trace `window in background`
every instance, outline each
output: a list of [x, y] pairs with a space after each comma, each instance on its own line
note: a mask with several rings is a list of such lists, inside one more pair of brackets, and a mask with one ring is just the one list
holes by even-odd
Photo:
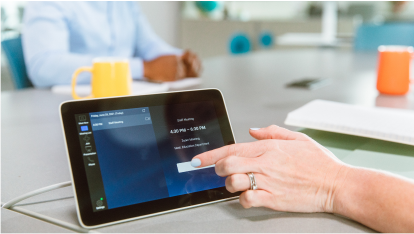
[[[1, 41], [17, 37], [20, 33], [22, 28], [22, 24], [24, 12], [24, 7], [27, 2], [21, 1], [1, 1]], [[7, 60], [3, 50], [1, 52], [1, 91], [9, 90], [13, 90], [14, 86], [12, 82]]]
[[24, 12], [24, 7], [26, 3], [27, 2], [17, 1], [2, 1], [1, 4], [1, 39], [4, 40], [5, 38], [9, 38], [17, 36], [20, 32], [21, 31]]

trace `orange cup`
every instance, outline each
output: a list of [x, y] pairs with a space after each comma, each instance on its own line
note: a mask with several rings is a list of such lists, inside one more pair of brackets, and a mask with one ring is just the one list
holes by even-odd
[[414, 50], [413, 47], [403, 46], [381, 46], [378, 48], [379, 56], [378, 66], [377, 87], [378, 91], [383, 94], [396, 95], [402, 95], [406, 94], [409, 90], [410, 79], [409, 75], [410, 71], [410, 61], [414, 54]]

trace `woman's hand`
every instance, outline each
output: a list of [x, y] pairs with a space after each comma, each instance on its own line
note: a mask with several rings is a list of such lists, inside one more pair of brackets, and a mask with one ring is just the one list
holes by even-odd
[[[263, 206], [280, 211], [307, 212], [333, 212], [333, 201], [335, 197], [335, 192], [341, 185], [345, 178], [349, 168], [335, 157], [331, 152], [304, 134], [287, 130], [277, 126], [273, 125], [266, 128], [258, 129], [250, 129], [250, 134], [260, 141], [231, 145], [200, 154], [193, 158], [191, 165], [201, 167], [216, 164], [215, 169], [219, 176], [226, 177], [226, 189], [231, 192], [244, 191], [240, 197], [240, 203], [246, 208]], [[254, 172], [258, 188], [257, 190], [250, 190], [249, 172]]]

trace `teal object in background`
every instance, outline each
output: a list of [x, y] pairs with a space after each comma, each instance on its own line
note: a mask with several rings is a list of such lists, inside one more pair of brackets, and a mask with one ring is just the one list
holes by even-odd
[[218, 6], [218, 2], [216, 1], [196, 1], [196, 5], [199, 10], [203, 12], [208, 13], [214, 11]]
[[21, 37], [19, 37], [2, 41], [1, 44], [7, 58], [12, 77], [12, 80], [16, 89], [21, 89], [28, 88], [33, 86], [27, 75], [24, 59], [22, 46]]
[[259, 43], [262, 47], [267, 48], [271, 47], [274, 43], [274, 39], [272, 34], [268, 32], [264, 32], [259, 35]]
[[357, 30], [355, 39], [354, 44], [354, 49], [358, 51], [376, 51], [380, 45], [395, 45], [414, 46], [414, 23], [388, 23], [380, 25], [368, 24], [364, 24], [360, 26]]
[[251, 49], [251, 43], [247, 35], [243, 33], [239, 33], [234, 35], [233, 35], [230, 40], [230, 52], [233, 54], [241, 54], [249, 52]]

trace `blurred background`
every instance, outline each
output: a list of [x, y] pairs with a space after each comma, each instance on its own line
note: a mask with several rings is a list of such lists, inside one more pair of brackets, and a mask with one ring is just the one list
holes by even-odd
[[[238, 2], [234, 1], [228, 2], [211, 1], [201, 2], [186, 1], [182, 2], [138, 2], [154, 30], [159, 36], [171, 45], [182, 48], [189, 48], [194, 51], [202, 58], [221, 56], [240, 56], [260, 50], [279, 50], [297, 48], [321, 47], [345, 50], [360, 50], [372, 51], [377, 48], [370, 38], [371, 46], [364, 44], [364, 30], [369, 31], [371, 27], [380, 27], [390, 23], [395, 24], [414, 24], [414, 2], [363, 1], [353, 2], [340, 1], [336, 2], [308, 2], [304, 1], [280, 2], [258, 2], [252, 1]], [[22, 22], [26, 1], [1, 1], [1, 37], [2, 41], [20, 36]], [[7, 59], [2, 49], [1, 60], [1, 90], [11, 90], [15, 88], [12, 81]]]

